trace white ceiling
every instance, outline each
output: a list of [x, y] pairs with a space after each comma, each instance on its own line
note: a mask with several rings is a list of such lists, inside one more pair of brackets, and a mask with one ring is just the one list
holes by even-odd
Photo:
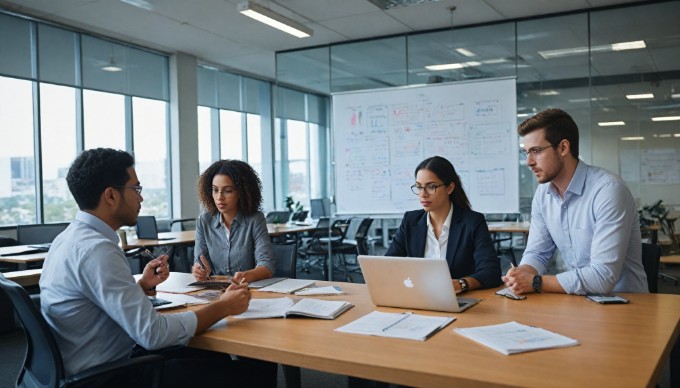
[[[269, 79], [275, 79], [275, 52], [279, 51], [394, 34], [498, 21], [634, 2], [630, 0], [443, 0], [386, 10], [382, 10], [367, 0], [299, 0], [257, 1], [261, 4], [313, 29], [313, 37], [300, 39], [293, 37], [237, 13], [237, 0], [145, 0], [151, 4], [151, 9], [140, 8], [119, 0], [0, 0], [1, 7], [169, 53], [182, 52], [196, 56], [200, 61], [239, 72]], [[457, 7], [453, 13], [448, 10], [451, 6]]]

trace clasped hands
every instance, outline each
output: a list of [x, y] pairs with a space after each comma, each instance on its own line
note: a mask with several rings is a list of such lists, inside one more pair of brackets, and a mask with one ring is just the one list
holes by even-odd
[[506, 275], [501, 278], [505, 285], [507, 287], [516, 295], [534, 292], [532, 282], [536, 272], [533, 268], [527, 265], [523, 265], [518, 267], [511, 267], [506, 274]]

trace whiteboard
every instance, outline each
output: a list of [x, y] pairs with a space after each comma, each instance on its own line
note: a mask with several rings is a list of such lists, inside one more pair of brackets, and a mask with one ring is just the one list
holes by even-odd
[[455, 166], [474, 211], [486, 213], [517, 213], [519, 209], [518, 170], [518, 136], [516, 132], [516, 82], [514, 78], [499, 79], [332, 94], [333, 136], [335, 168], [335, 198], [337, 214], [401, 214], [406, 211], [421, 208], [417, 196], [409, 189], [415, 182], [414, 169], [425, 158], [437, 155], [447, 158]]

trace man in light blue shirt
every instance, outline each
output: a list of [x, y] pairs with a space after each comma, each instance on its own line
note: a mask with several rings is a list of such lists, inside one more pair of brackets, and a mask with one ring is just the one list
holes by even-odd
[[[630, 191], [619, 177], [603, 169], [587, 165], [578, 159], [578, 128], [572, 118], [564, 111], [557, 109], [547, 109], [524, 121], [518, 128], [519, 135], [523, 137], [524, 149], [527, 156], [527, 165], [534, 173], [540, 184], [533, 198], [531, 223], [527, 245], [519, 267], [510, 269], [502, 281], [515, 293], [520, 294], [540, 291], [583, 295], [595, 293], [628, 292], [645, 293], [649, 291], [641, 257], [641, 238], [636, 204]], [[555, 275], [544, 275], [555, 250], [559, 250], [568, 271]]]
[[[154, 310], [146, 294], [156, 286], [168, 278], [167, 255], [154, 259], [147, 264], [139, 281], [135, 282], [115, 232], [119, 227], [135, 225], [143, 199], [141, 195], [142, 188], [135, 172], [133, 156], [123, 151], [99, 148], [84, 151], [73, 163], [66, 178], [69, 188], [80, 208], [75, 219], [64, 232], [55, 239], [45, 261], [40, 281], [41, 293], [41, 310], [54, 333], [62, 355], [66, 374], [70, 375], [107, 362], [128, 358], [136, 345], [151, 351], [178, 345], [186, 345], [193, 336], [202, 332], [224, 317], [246, 311], [251, 297], [246, 284], [231, 287], [217, 300], [196, 311], [187, 311], [174, 314], [160, 314]], [[166, 363], [163, 374], [163, 386], [224, 386], [227, 379], [233, 382], [233, 375], [247, 375], [241, 367], [243, 363], [233, 362], [228, 355], [189, 349], [185, 352], [175, 349]], [[122, 380], [115, 385], [123, 385], [126, 380]]]

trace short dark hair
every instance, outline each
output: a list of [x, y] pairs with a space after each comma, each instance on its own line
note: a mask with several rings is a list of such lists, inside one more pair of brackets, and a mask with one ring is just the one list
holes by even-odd
[[417, 177], [418, 171], [425, 169], [433, 172], [447, 187], [452, 181], [455, 186], [453, 192], [449, 195], [449, 199], [455, 207], [460, 207], [466, 209], [472, 209], [468, 198], [463, 188], [462, 182], [453, 165], [445, 158], [438, 156], [434, 156], [424, 160], [416, 167], [414, 175]]
[[230, 177], [234, 183], [239, 194], [238, 207], [239, 211], [249, 215], [261, 210], [262, 198], [262, 183], [257, 173], [248, 163], [238, 160], [217, 160], [201, 174], [198, 184], [198, 193], [200, 201], [204, 208], [211, 214], [216, 214], [218, 211], [216, 206], [212, 197], [212, 184], [213, 178], [217, 175], [225, 175]]
[[571, 116], [561, 109], [551, 108], [542, 111], [527, 119], [518, 126], [518, 135], [523, 136], [536, 130], [544, 128], [545, 136], [546, 140], [553, 146], [565, 139], [569, 141], [571, 153], [574, 158], [578, 158], [579, 154], [579, 133], [577, 125]]
[[124, 186], [130, 178], [127, 169], [134, 166], [134, 156], [124, 151], [107, 148], [97, 148], [83, 151], [74, 161], [70, 167], [66, 177], [67, 184], [76, 202], [81, 210], [93, 210], [98, 206], [101, 195], [107, 187]]

